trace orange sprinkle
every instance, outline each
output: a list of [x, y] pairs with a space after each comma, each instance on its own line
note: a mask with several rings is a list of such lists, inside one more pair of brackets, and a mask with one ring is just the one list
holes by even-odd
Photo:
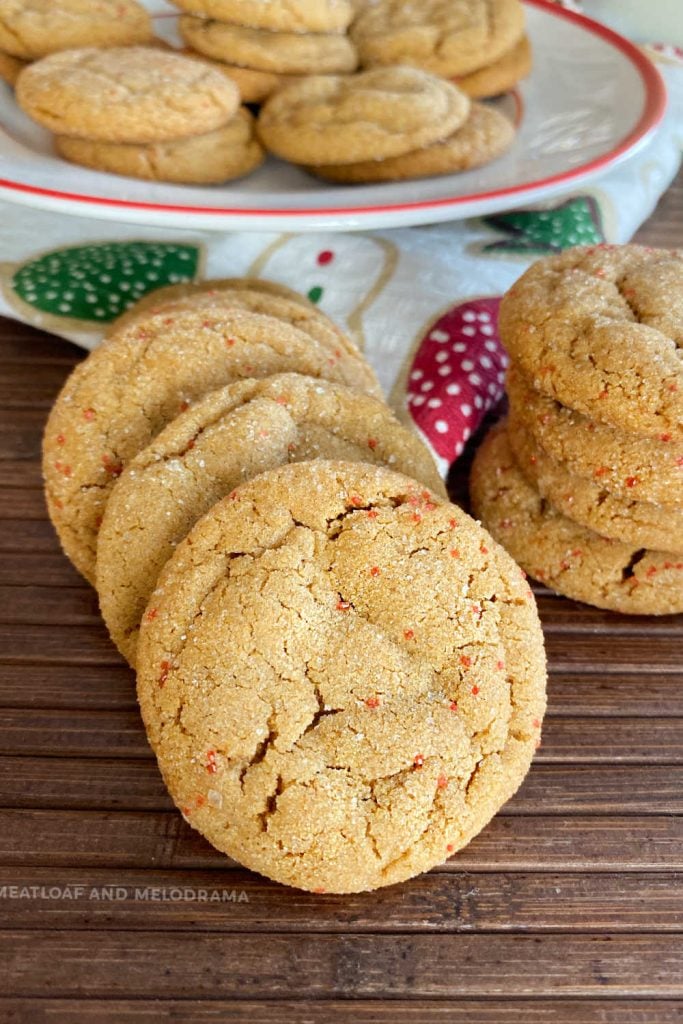
[[405, 629], [403, 634], [405, 639], [409, 640], [413, 639], [415, 635], [413, 629], [407, 628], [409, 629]]
[[456, 701], [451, 701], [449, 704], [449, 710], [453, 712], [457, 712], [458, 710], [458, 705]]
[[216, 754], [214, 750], [209, 750], [207, 753], [206, 769], [208, 773], [215, 774], [218, 770], [218, 766], [216, 760]]
[[147, 612], [145, 616], [145, 620], [149, 622], [153, 621], [158, 615], [158, 608], [152, 608]]
[[232, 338], [226, 338], [225, 340], [225, 344], [227, 348], [233, 347], [236, 343], [234, 339]]
[[450, 552], [451, 557], [455, 558], [459, 558], [460, 557], [460, 553], [458, 549], [452, 549]]
[[474, 685], [471, 689], [471, 693], [475, 696], [479, 694], [480, 690], [480, 688], [476, 685]]
[[639, 479], [636, 475], [627, 477], [625, 482], [627, 487], [631, 488], [635, 486], [639, 481]]
[[466, 655], [460, 655], [460, 664], [465, 667], [470, 667], [472, 663], [471, 657]]
[[482, 543], [480, 546], [480, 552], [483, 554], [488, 554], [489, 549]]
[[375, 709], [379, 707], [381, 702], [380, 703], [380, 698], [375, 696], [370, 698], [366, 699], [365, 703], [367, 707], [371, 709]]
[[601, 477], [605, 475], [609, 472], [609, 468], [604, 466], [599, 466], [601, 467], [596, 468], [593, 475], [597, 478]]
[[92, 421], [95, 417], [95, 411], [91, 408], [86, 408], [83, 412], [83, 418], [87, 421]]
[[66, 439], [65, 438], [64, 434], [61, 433], [57, 435], [56, 439], [56, 443], [60, 446], [64, 444]]
[[367, 517], [371, 519], [375, 519], [377, 518], [379, 513], [375, 510], [374, 509], [370, 509], [367, 513]]
[[160, 687], [163, 687], [168, 677], [171, 667], [170, 661], [165, 660], [161, 662], [160, 669], [160, 673], [158, 681]]
[[375, 578], [381, 575], [381, 571], [379, 567], [377, 566], [373, 566], [370, 570], [370, 575]]
[[539, 719], [537, 718], [535, 719], [534, 719], [532, 723], [533, 727], [537, 729], [541, 727], [541, 723]]
[[668, 433], [664, 433], [660, 435], [660, 440], [665, 443], [671, 441], [671, 434]]
[[413, 764], [415, 768], [419, 768], [423, 767], [425, 759], [423, 754], [419, 753], [415, 755], [413, 760]]
[[358, 507], [362, 506], [363, 502], [362, 498], [357, 495], [352, 495], [349, 499], [351, 506]]
[[451, 853], [453, 852], [455, 848], [454, 844], [447, 844], [446, 848], [447, 852]]
[[337, 603], [337, 610], [342, 611], [348, 611], [351, 607], [351, 603], [345, 600], [341, 599]]
[[457, 521], [454, 517], [449, 520], [449, 526], [454, 530], [457, 526]]
[[437, 787], [441, 789], [447, 788], [449, 781], [446, 775], [442, 774], [437, 778]]
[[505, 669], [505, 665], [504, 661], [500, 660], [498, 660], [496, 664], [496, 666], [497, 670], [501, 671]]

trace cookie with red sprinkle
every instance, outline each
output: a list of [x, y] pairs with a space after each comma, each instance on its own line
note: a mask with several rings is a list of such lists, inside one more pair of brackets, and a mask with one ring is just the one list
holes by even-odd
[[[410, 478], [367, 464], [316, 460], [274, 469], [237, 488], [235, 498], [218, 502], [179, 545], [163, 570], [141, 628], [137, 659], [139, 699], [148, 735], [172, 797], [194, 826], [215, 846], [248, 867], [284, 883], [313, 891], [352, 892], [393, 884], [430, 868], [472, 839], [520, 785], [534, 754], [545, 703], [545, 664], [542, 635], [534, 603], [516, 565], [476, 522], [457, 510], [459, 559], [451, 558], [453, 507]], [[417, 506], [425, 512], [417, 523], [413, 514]]]

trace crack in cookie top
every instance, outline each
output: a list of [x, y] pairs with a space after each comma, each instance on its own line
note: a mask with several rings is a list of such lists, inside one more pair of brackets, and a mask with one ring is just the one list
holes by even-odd
[[330, 383], [294, 374], [285, 374], [258, 380], [241, 381], [214, 392], [177, 417], [159, 436], [131, 462], [113, 488], [97, 540], [97, 583], [101, 611], [115, 643], [132, 664], [135, 659], [139, 623], [159, 573], [177, 545], [206, 511], [240, 484], [266, 470], [288, 463], [323, 457], [383, 464], [417, 479], [445, 498], [445, 491], [430, 453], [414, 433], [403, 426], [383, 402]]
[[604, 423], [632, 433], [659, 438], [666, 436], [678, 443], [683, 439], [683, 254], [676, 251], [649, 249], [636, 246], [601, 246], [574, 249], [538, 261], [518, 280], [501, 301], [499, 325], [502, 342], [536, 388], [570, 408]]
[[[362, 360], [345, 352], [340, 345], [333, 350], [299, 329], [274, 317], [230, 308], [200, 309], [168, 314], [164, 311], [128, 325], [111, 336], [72, 372], [56, 401], [46, 425], [43, 450], [43, 466], [50, 514], [66, 553], [85, 576], [92, 581], [94, 572], [96, 537], [111, 487], [126, 465], [171, 420], [193, 402], [210, 391], [241, 378], [265, 377], [279, 372], [299, 372], [362, 388]], [[375, 377], [370, 375], [367, 391], [375, 391]]]
[[524, 29], [524, 14], [519, 0], [417, 0], [407, 3], [403, 0], [376, 0], [363, 7], [351, 30], [352, 37], [358, 48], [362, 64], [367, 66], [396, 64], [413, 65], [446, 77], [465, 75], [492, 64], [510, 50], [522, 37]]
[[143, 621], [138, 652], [138, 692], [147, 730], [171, 794], [188, 819], [219, 849], [272, 878], [308, 889], [358, 891], [396, 882], [439, 863], [474, 836], [521, 783], [537, 743], [544, 706], [545, 662], [535, 603], [519, 569], [478, 525], [459, 508], [440, 501], [414, 481], [384, 469], [356, 464], [318, 461], [288, 466], [262, 475], [217, 505], [199, 522], [165, 567]]

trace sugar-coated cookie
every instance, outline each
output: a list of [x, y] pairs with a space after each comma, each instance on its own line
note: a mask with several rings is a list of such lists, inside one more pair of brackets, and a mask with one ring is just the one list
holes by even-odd
[[517, 566], [463, 510], [435, 498], [414, 481], [376, 466], [315, 460], [266, 472], [214, 506], [177, 548], [164, 570], [145, 614], [138, 647], [138, 695], [148, 735], [170, 793], [190, 823], [218, 848], [252, 869], [284, 883], [315, 891], [363, 891], [398, 882], [440, 863], [479, 832], [523, 780], [535, 751], [544, 710], [545, 666], [542, 635], [532, 595]]
[[55, 140], [56, 150], [68, 161], [97, 170], [149, 180], [183, 183], [218, 184], [240, 177], [252, 171], [262, 163], [265, 155], [263, 148], [255, 137], [253, 116], [242, 107], [226, 125], [209, 133], [184, 137], [177, 140], [144, 144], [114, 143], [63, 136], [57, 136]]
[[275, 32], [185, 15], [179, 19], [180, 32], [186, 43], [198, 52], [216, 60], [268, 72], [291, 75], [336, 73], [353, 71], [358, 63], [356, 50], [349, 38], [342, 34], [316, 34]]
[[17, 58], [5, 52], [0, 51], [0, 78], [10, 85], [14, 86], [21, 71], [27, 66], [27, 62], [19, 58]]
[[494, 108], [478, 103], [473, 103], [468, 117], [464, 124], [448, 137], [425, 148], [382, 160], [367, 160], [363, 162], [350, 164], [329, 164], [309, 168], [310, 172], [328, 181], [340, 183], [355, 183], [405, 180], [464, 171], [486, 164], [501, 155], [511, 144], [515, 136], [514, 128], [510, 120]]
[[505, 424], [491, 430], [477, 452], [470, 479], [470, 492], [474, 514], [529, 574], [559, 593], [595, 606], [627, 614], [652, 615], [675, 614], [683, 611], [683, 556], [627, 544], [605, 538], [556, 511], [527, 483], [511, 451]]
[[401, 0], [375, 0], [361, 8], [350, 33], [358, 49], [362, 66], [401, 64], [416, 66], [448, 78], [468, 74], [495, 62], [512, 48], [524, 33], [524, 14], [520, 0], [420, 0], [416, 2]]
[[472, 99], [483, 99], [499, 95], [510, 90], [530, 74], [532, 67], [532, 50], [529, 38], [525, 35], [507, 52], [491, 64], [469, 74], [454, 79], [456, 85]]
[[44, 433], [43, 463], [48, 509], [66, 554], [87, 579], [93, 581], [97, 533], [111, 488], [127, 463], [187, 406], [210, 391], [244, 377], [258, 377], [291, 371], [333, 380], [370, 391], [376, 390], [376, 378], [359, 356], [323, 342], [277, 318], [230, 308], [155, 314], [127, 326], [103, 342], [71, 373], [54, 405]]
[[242, 380], [210, 394], [175, 419], [128, 466], [115, 485], [109, 499], [97, 542], [97, 585], [102, 613], [115, 643], [133, 665], [140, 621], [161, 569], [179, 543], [203, 514], [240, 484], [266, 470], [285, 464], [316, 458], [333, 458], [382, 464], [419, 480], [445, 499], [446, 493], [428, 449], [413, 432], [402, 426], [383, 402], [320, 379], [285, 373], [260, 380]]
[[147, 143], [206, 133], [225, 125], [239, 108], [239, 90], [228, 78], [204, 62], [155, 47], [127, 47], [102, 50], [91, 48], [56, 53], [27, 67], [18, 77], [16, 93], [19, 104], [28, 115], [56, 134], [112, 142]]
[[0, 0], [0, 49], [23, 60], [36, 60], [58, 51], [86, 47], [107, 47], [145, 44], [151, 40], [152, 28], [149, 14], [143, 5], [133, 0]]
[[679, 446], [683, 437], [683, 252], [628, 245], [575, 248], [535, 262], [505, 295], [500, 308], [499, 325], [501, 340], [535, 388], [571, 409], [623, 431], [661, 439], [666, 436]]
[[332, 76], [310, 77], [277, 92], [262, 107], [257, 124], [257, 130], [266, 147], [274, 153], [292, 162], [315, 166], [385, 159], [422, 148], [449, 136], [466, 121], [470, 108], [470, 100], [450, 83], [420, 70], [406, 67], [379, 68], [348, 77]]
[[353, 12], [352, 4], [347, 0], [264, 0], [175, 0], [177, 6], [191, 14], [202, 17], [275, 32], [326, 33], [344, 32], [351, 20]]

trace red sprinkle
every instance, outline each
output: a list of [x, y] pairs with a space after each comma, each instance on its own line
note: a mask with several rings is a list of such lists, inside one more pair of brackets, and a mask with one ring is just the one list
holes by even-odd
[[459, 558], [460, 557], [460, 553], [458, 549], [452, 549], [450, 552], [451, 557], [455, 558]]
[[168, 677], [171, 667], [170, 661], [165, 660], [161, 662], [160, 669], [160, 675], [158, 681], [160, 687], [163, 687]]
[[679, 467], [683, 467], [683, 456], [676, 458], [676, 466]]
[[368, 446], [371, 450], [375, 450], [377, 446], [377, 440], [374, 438], [369, 438], [367, 442]]
[[482, 543], [480, 546], [480, 552], [483, 554], [488, 554], [489, 549]]
[[647, 577], [652, 577], [656, 574], [658, 570], [656, 566], [651, 566], [647, 569], [646, 574]]
[[501, 671], [505, 669], [505, 665], [504, 661], [500, 660], [498, 660], [496, 664], [496, 666], [497, 670]]
[[601, 467], [596, 468], [593, 475], [597, 478], [601, 477], [605, 475], [609, 472], [609, 468], [604, 466], [599, 466]]
[[352, 506], [357, 507], [362, 506], [363, 502], [362, 498], [357, 495], [352, 495], [349, 500]]
[[466, 655], [460, 655], [460, 664], [465, 667], [470, 667], [472, 663], [471, 657]]
[[379, 697], [369, 697], [365, 702], [366, 706], [371, 709], [375, 709], [379, 707], [381, 702]]
[[453, 518], [452, 517], [449, 521], [449, 526], [454, 530], [457, 526], [457, 520]]
[[671, 434], [668, 433], [664, 433], [660, 435], [660, 440], [665, 443], [671, 441]]
[[414, 638], [415, 634], [414, 635], [414, 630], [409, 628], [409, 629], [404, 630], [404, 637], [406, 640], [410, 640]]
[[451, 853], [455, 850], [454, 844], [447, 844], [446, 848], [447, 852]]
[[631, 488], [635, 486], [639, 481], [639, 479], [636, 475], [627, 477], [625, 482], [627, 487]]
[[381, 571], [379, 567], [375, 566], [373, 566], [370, 570], [370, 575], [375, 578], [381, 575]]
[[65, 438], [64, 434], [61, 433], [57, 435], [56, 439], [56, 443], [60, 446], [64, 444], [66, 439]]
[[117, 478], [121, 473], [123, 469], [123, 466], [121, 462], [112, 462], [108, 454], [104, 453], [101, 458], [102, 464], [109, 475]]
[[180, 404], [179, 408], [180, 412], [183, 412], [188, 410], [190, 404], [188, 400], [183, 400]]
[[377, 518], [379, 513], [375, 510], [374, 509], [370, 509], [367, 513], [367, 517], [371, 519], [375, 519]]
[[88, 408], [83, 411], [83, 418], [87, 421], [92, 421], [95, 417], [95, 412], [92, 408]]
[[236, 343], [234, 339], [230, 338], [225, 338], [225, 343], [226, 347], [233, 347]]
[[668, 386], [668, 390], [671, 392], [677, 392], [678, 390], [678, 385], [675, 383], [673, 383]]
[[476, 696], [480, 692], [480, 688], [476, 685], [474, 685], [471, 689], [471, 693]]
[[424, 764], [425, 759], [423, 754], [419, 753], [415, 755], [413, 760], [413, 764], [415, 768], [422, 768]]
[[539, 719], [535, 718], [532, 723], [533, 727], [537, 729], [541, 727], [541, 723]]
[[536, 456], [535, 455], [531, 455], [530, 458], [530, 462], [532, 465], [536, 465], [537, 461], [538, 461]]
[[337, 603], [337, 610], [341, 611], [345, 611], [349, 610], [351, 606], [350, 602], [345, 600], [341, 599]]
[[441, 789], [447, 788], [449, 781], [446, 775], [442, 774], [437, 778], [437, 787]]
[[207, 753], [206, 769], [208, 773], [215, 774], [218, 770], [218, 766], [216, 760], [216, 754], [214, 750], [209, 750]]
[[605, 388], [598, 394], [598, 398], [603, 399], [607, 398], [609, 393], [607, 388]]
[[206, 799], [202, 794], [198, 795], [195, 802], [196, 802], [196, 806], [199, 808], [203, 806], [206, 803]]
[[453, 712], [457, 712], [458, 710], [458, 705], [456, 701], [451, 701], [449, 704], [449, 710]]
[[419, 523], [422, 521], [422, 517], [421, 513], [416, 511], [412, 515], [412, 519], [415, 524]]
[[153, 621], [158, 615], [158, 608], [152, 608], [147, 612], [145, 616], [145, 620], [149, 622]]

